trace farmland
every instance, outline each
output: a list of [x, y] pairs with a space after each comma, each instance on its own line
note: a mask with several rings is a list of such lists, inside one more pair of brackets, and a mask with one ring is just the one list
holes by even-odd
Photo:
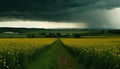
[[77, 58], [79, 64], [81, 64], [85, 66], [86, 68], [87, 69], [107, 69], [105, 68], [110, 69], [120, 69], [120, 38], [98, 38], [100, 39], [96, 38], [89, 38], [75, 39], [71, 39], [67, 38], [69, 39], [62, 39], [62, 40], [66, 46], [66, 47], [71, 53], [71, 55], [72, 53], [74, 57]]
[[0, 41], [0, 69], [107, 69], [120, 69], [120, 38], [115, 38], [111, 37], [113, 38], [56, 38], [58, 39], [54, 38], [1, 38]]
[[18, 38], [14, 39], [0, 39], [0, 69], [24, 69], [24, 64], [27, 63], [29, 62], [27, 61], [32, 61], [36, 60], [38, 56], [44, 52], [44, 50], [46, 50], [49, 46], [51, 44], [56, 40], [54, 39], [49, 39], [51, 38], [43, 39], [45, 38], [41, 39], [23, 39]]
[[46, 29], [32, 28], [0, 28], [0, 38], [59, 38], [57, 37], [64, 38], [75, 38], [73, 37], [77, 38], [84, 37], [86, 38], [91, 37], [89, 38], [94, 37], [118, 37], [116, 38], [120, 37], [120, 30], [118, 29], [112, 29], [114, 30], [108, 29]]

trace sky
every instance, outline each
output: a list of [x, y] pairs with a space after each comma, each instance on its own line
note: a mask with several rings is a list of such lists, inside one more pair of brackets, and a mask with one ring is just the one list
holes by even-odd
[[95, 28], [120, 29], [120, 0], [0, 0], [0, 27], [18, 27], [35, 28]]

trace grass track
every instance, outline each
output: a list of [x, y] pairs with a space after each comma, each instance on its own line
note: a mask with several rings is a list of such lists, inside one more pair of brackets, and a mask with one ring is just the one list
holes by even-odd
[[42, 55], [39, 57], [39, 59], [34, 62], [30, 62], [30, 63], [26, 65], [26, 69], [79, 69], [79, 67], [77, 66], [79, 66], [76, 61], [72, 56], [64, 47], [61, 41], [58, 39], [57, 41], [56, 39], [56, 43], [55, 41], [52, 46], [51, 45], [50, 49], [46, 50], [46, 52]]
[[52, 45], [51, 46], [47, 51], [46, 49], [46, 53], [45, 51], [35, 62], [30, 62], [30, 63], [26, 65], [26, 69], [56, 69], [57, 68], [56, 61], [56, 54], [57, 56], [56, 50], [56, 46], [54, 45], [55, 43]]
[[63, 43], [62, 43], [59, 39], [57, 44], [59, 49], [58, 50], [58, 65], [59, 65], [58, 69], [79, 69], [78, 66], [78, 64], [77, 64], [75, 59], [73, 57], [64, 47]]

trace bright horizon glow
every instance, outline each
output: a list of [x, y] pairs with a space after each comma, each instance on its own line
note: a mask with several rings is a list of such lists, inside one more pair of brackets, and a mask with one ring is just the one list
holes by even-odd
[[54, 22], [40, 21], [6, 21], [4, 22], [0, 22], [0, 27], [10, 27], [23, 28], [44, 28], [48, 29], [61, 28], [87, 28], [87, 25], [84, 23], [70, 23], [58, 22]]

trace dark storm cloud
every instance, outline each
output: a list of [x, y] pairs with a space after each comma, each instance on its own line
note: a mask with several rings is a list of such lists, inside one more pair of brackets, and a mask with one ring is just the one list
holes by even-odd
[[[0, 2], [0, 16], [6, 16], [10, 17], [11, 16], [17, 18], [24, 18], [28, 19], [30, 18], [34, 19], [47, 20], [64, 21], [64, 20], [66, 21], [70, 19], [67, 17], [69, 17], [71, 12], [69, 10], [73, 9], [77, 7], [82, 7], [90, 5], [90, 4], [98, 2], [100, 0], [90, 0], [92, 1], [84, 0], [4, 0]], [[73, 11], [72, 11], [73, 13], [75, 12]]]
[[[4, 18], [7, 18], [7, 20], [17, 19], [32, 20], [52, 21], [61, 22], [59, 21], [64, 22], [85, 22], [89, 25], [87, 26], [98, 26], [103, 24], [101, 23], [105, 23], [107, 19], [105, 17], [107, 16], [104, 16], [104, 12], [101, 10], [107, 10], [112, 9], [118, 7], [120, 7], [120, 0], [1, 0], [0, 3], [0, 20], [4, 20]], [[100, 11], [95, 11], [98, 10]], [[99, 20], [99, 25], [98, 23]]]

